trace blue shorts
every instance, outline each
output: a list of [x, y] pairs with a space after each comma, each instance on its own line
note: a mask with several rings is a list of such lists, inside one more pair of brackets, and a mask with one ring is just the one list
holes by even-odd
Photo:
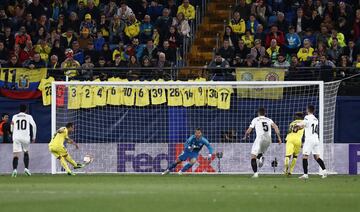
[[194, 158], [197, 159], [199, 154], [198, 152], [193, 152], [183, 151], [178, 157], [178, 158], [180, 161], [184, 161], [188, 159], [189, 158], [190, 160]]

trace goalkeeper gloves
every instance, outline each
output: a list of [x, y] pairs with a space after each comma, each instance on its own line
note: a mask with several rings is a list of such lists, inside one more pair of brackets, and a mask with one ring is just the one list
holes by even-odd
[[212, 154], [208, 154], [208, 160], [211, 160], [212, 158]]

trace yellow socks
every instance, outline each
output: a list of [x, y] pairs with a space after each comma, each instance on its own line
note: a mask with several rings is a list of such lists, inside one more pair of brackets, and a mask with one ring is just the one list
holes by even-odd
[[290, 169], [290, 173], [292, 173], [295, 167], [297, 161], [297, 157], [293, 157], [293, 158], [291, 162]]

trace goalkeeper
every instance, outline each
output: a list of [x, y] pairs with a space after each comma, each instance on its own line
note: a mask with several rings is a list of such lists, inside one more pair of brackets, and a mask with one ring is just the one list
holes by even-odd
[[206, 146], [209, 151], [208, 159], [212, 159], [211, 158], [213, 151], [213, 150], [209, 142], [206, 138], [202, 136], [202, 132], [200, 128], [197, 128], [194, 135], [190, 136], [185, 143], [183, 152], [178, 157], [175, 162], [170, 165], [162, 174], [162, 175], [166, 175], [180, 163], [185, 160], [190, 159], [189, 163], [184, 166], [178, 173], [181, 174], [189, 169], [196, 163], [199, 153], [204, 145]]
[[67, 122], [66, 127], [63, 127], [59, 128], [49, 144], [49, 151], [58, 159], [59, 159], [62, 166], [66, 171], [68, 175], [75, 175], [70, 169], [68, 166], [67, 162], [69, 162], [74, 168], [75, 169], [83, 168], [85, 164], [80, 164], [75, 162], [68, 153], [66, 148], [64, 147], [64, 143], [65, 141], [70, 144], [72, 144], [78, 149], [79, 147], [73, 140], [68, 137], [68, 134], [74, 131], [74, 127], [73, 123], [68, 123]]
[[[284, 164], [285, 164], [284, 174], [290, 176], [293, 171], [296, 164], [297, 158], [299, 154], [301, 149], [302, 139], [304, 133], [304, 129], [299, 129], [295, 126], [303, 120], [303, 114], [302, 112], [298, 112], [296, 113], [295, 114], [294, 121], [290, 123], [287, 136], [286, 139], [286, 151], [285, 160]], [[292, 156], [292, 160], [290, 166], [289, 168], [289, 165], [290, 159]]]

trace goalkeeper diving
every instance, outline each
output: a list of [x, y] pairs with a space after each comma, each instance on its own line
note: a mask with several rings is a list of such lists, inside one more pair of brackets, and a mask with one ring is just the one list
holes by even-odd
[[[290, 123], [287, 136], [286, 139], [286, 152], [284, 166], [285, 164], [284, 173], [284, 174], [288, 176], [291, 175], [294, 169], [296, 164], [297, 158], [301, 150], [302, 139], [304, 133], [304, 129], [300, 129], [296, 127], [295, 126], [303, 120], [303, 113], [301, 112], [297, 112], [294, 117], [294, 121]], [[292, 157], [291, 163], [290, 163], [290, 158]]]
[[60, 162], [62, 167], [64, 168], [68, 175], [75, 175], [70, 169], [67, 163], [68, 162], [76, 169], [82, 168], [85, 166], [84, 164], [76, 163], [69, 154], [67, 150], [64, 145], [64, 142], [66, 142], [73, 145], [78, 149], [79, 148], [78, 144], [71, 139], [69, 138], [69, 134], [74, 131], [74, 127], [73, 123], [67, 123], [65, 127], [63, 127], [59, 128], [49, 144], [49, 150]]
[[181, 174], [187, 171], [188, 170], [196, 163], [199, 153], [204, 145], [206, 146], [209, 152], [208, 157], [209, 160], [211, 160], [213, 149], [210, 144], [208, 140], [202, 135], [202, 131], [199, 127], [195, 130], [195, 134], [190, 136], [186, 141], [184, 145], [184, 149], [183, 151], [178, 157], [174, 163], [170, 164], [168, 168], [162, 173], [162, 175], [166, 175], [180, 163], [189, 159], [189, 163], [188, 163], [177, 173]]

